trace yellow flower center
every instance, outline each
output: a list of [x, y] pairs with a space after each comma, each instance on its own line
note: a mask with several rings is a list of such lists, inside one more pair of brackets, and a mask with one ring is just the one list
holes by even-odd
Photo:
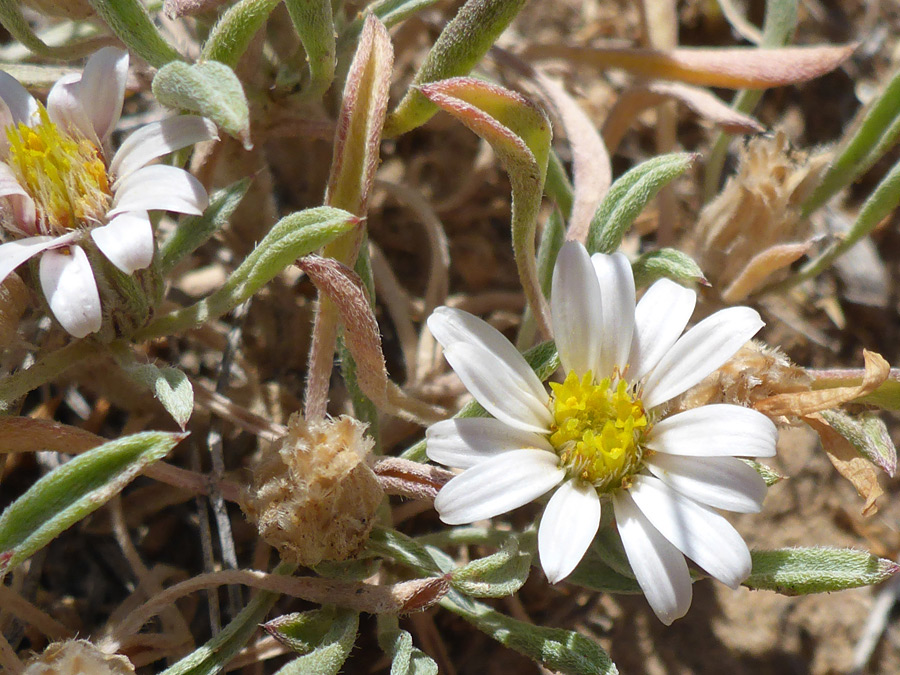
[[37, 215], [37, 227], [41, 233], [58, 235], [87, 224], [102, 222], [111, 202], [111, 192], [106, 168], [98, 148], [86, 138], [69, 134], [51, 121], [45, 108], [39, 104], [40, 122], [31, 128], [23, 123], [7, 126], [5, 130], [10, 147], [6, 162], [11, 168], [17, 180], [34, 201]]
[[641, 440], [649, 428], [647, 416], [640, 399], [633, 395], [624, 380], [619, 380], [614, 387], [611, 378], [605, 378], [595, 384], [592, 372], [588, 371], [580, 380], [571, 370], [563, 383], [550, 383], [553, 394], [551, 404], [554, 420], [549, 440], [560, 456], [561, 463], [572, 477], [578, 477], [594, 485], [599, 490], [606, 491], [622, 487], [623, 481], [640, 469], [643, 455]]

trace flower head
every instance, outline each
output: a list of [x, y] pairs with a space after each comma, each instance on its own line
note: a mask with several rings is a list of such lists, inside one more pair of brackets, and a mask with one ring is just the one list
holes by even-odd
[[200, 215], [208, 203], [206, 191], [195, 177], [180, 168], [163, 165], [148, 166], [153, 160], [194, 143], [216, 137], [215, 127], [209, 120], [194, 116], [177, 116], [147, 125], [129, 136], [115, 154], [110, 153], [110, 138], [122, 110], [129, 60], [127, 52], [105, 47], [90, 57], [81, 75], [66, 75], [53, 85], [45, 106], [34, 99], [14, 78], [0, 70], [0, 199], [6, 206], [0, 214], [0, 230], [7, 242], [0, 245], [0, 282], [30, 258], [40, 255], [39, 272], [41, 285], [53, 315], [70, 334], [81, 338], [100, 329], [102, 318], [100, 296], [85, 246], [96, 249], [124, 274], [149, 267], [156, 247], [148, 210], [164, 210]]
[[738, 457], [774, 456], [777, 432], [771, 420], [754, 410], [727, 404], [709, 405], [668, 416], [665, 404], [716, 370], [764, 325], [757, 313], [748, 307], [733, 307], [713, 314], [682, 335], [695, 306], [696, 293], [665, 279], [655, 283], [635, 306], [635, 288], [630, 265], [623, 254], [589, 256], [581, 243], [566, 243], [555, 266], [551, 300], [552, 322], [564, 375], [563, 383], [552, 383], [549, 394], [520, 353], [501, 334], [480, 319], [459, 310], [440, 308], [428, 319], [428, 327], [443, 346], [446, 359], [473, 396], [494, 418], [447, 419], [427, 429], [427, 450], [429, 459], [466, 470], [443, 487], [434, 504], [445, 523], [468, 523], [510, 511], [553, 490], [539, 526], [538, 549], [542, 566], [551, 583], [565, 579], [578, 565], [598, 531], [602, 508], [613, 508], [622, 543], [637, 580], [658, 617], [667, 624], [685, 614], [691, 602], [691, 581], [684, 555], [724, 583], [736, 588], [750, 573], [750, 554], [741, 536], [714, 508], [743, 512], [759, 512], [767, 488], [762, 478]]

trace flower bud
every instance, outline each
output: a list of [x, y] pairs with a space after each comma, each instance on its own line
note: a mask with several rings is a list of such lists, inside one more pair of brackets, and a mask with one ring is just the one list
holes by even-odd
[[366, 425], [348, 416], [308, 421], [294, 413], [289, 422], [287, 435], [263, 453], [253, 470], [252, 484], [242, 503], [245, 513], [257, 524], [261, 537], [278, 550], [284, 560], [312, 567], [322, 561], [340, 561], [353, 557], [361, 550], [375, 522], [375, 514], [385, 495], [377, 478], [365, 461], [375, 442], [364, 434]]
[[24, 675], [134, 675], [135, 669], [127, 657], [119, 655], [110, 655], [103, 652], [90, 642], [83, 640], [69, 640], [50, 644], [43, 653], [30, 662], [24, 671]]

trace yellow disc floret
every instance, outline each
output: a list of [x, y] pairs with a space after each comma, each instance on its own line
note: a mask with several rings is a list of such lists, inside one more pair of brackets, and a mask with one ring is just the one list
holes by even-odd
[[551, 403], [554, 420], [550, 440], [560, 457], [561, 463], [573, 477], [577, 476], [602, 490], [618, 488], [623, 480], [640, 469], [643, 452], [640, 441], [648, 429], [648, 421], [640, 399], [632, 395], [625, 380], [619, 380], [614, 386], [611, 378], [605, 378], [595, 384], [590, 370], [581, 379], [571, 370], [563, 383], [550, 383], [554, 398]]
[[39, 104], [40, 122], [30, 127], [23, 123], [8, 126], [5, 131], [9, 146], [9, 153], [6, 161], [20, 184], [34, 201], [37, 215], [37, 227], [40, 233], [58, 235], [75, 228], [102, 222], [109, 207], [111, 194], [106, 168], [98, 148], [88, 139], [68, 133], [52, 122], [45, 108]]

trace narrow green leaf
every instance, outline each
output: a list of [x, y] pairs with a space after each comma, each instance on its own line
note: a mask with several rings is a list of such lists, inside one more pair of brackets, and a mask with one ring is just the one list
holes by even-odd
[[221, 289], [193, 305], [158, 318], [134, 336], [134, 340], [144, 340], [189, 329], [221, 316], [245, 301], [294, 261], [316, 250], [358, 225], [358, 219], [345, 211], [328, 207], [318, 207], [295, 213], [281, 219], [232, 274]]
[[326, 605], [321, 608], [304, 612], [283, 615], [267, 622], [263, 626], [264, 630], [277, 640], [297, 653], [304, 654], [310, 652], [322, 641], [337, 617], [337, 608], [332, 605]]
[[241, 0], [230, 7], [223, 13], [210, 32], [201, 52], [201, 61], [214, 61], [235, 67], [256, 33], [265, 23], [269, 16], [280, 0]]
[[[560, 364], [557, 350], [554, 341], [546, 341], [528, 350], [523, 356], [541, 380], [544, 381], [552, 375], [558, 369]], [[426, 441], [423, 439], [405, 450], [401, 455], [404, 459], [422, 462], [427, 461], [426, 450]], [[457, 418], [488, 417], [487, 413], [482, 406], [475, 401], [470, 401], [453, 417]]]
[[115, 349], [113, 352], [120, 367], [133, 381], [152, 392], [157, 399], [180, 427], [184, 429], [193, 411], [194, 399], [192, 386], [186, 375], [179, 369], [172, 367], [159, 367], [152, 363], [139, 363], [129, 349]]
[[125, 45], [155, 68], [162, 68], [165, 64], [182, 59], [181, 55], [163, 39], [150, 18], [143, 4], [138, 0], [88, 0], [90, 4], [112, 31]]
[[652, 158], [636, 166], [614, 182], [598, 208], [591, 222], [586, 243], [589, 252], [614, 253], [619, 247], [624, 234], [647, 204], [661, 188], [685, 172], [692, 164], [697, 156], [687, 153], [673, 153]]
[[295, 659], [277, 671], [276, 675], [337, 675], [341, 669], [355, 643], [359, 624], [359, 614], [350, 610], [339, 610], [335, 619], [319, 645], [311, 652]]
[[442, 606], [458, 614], [500, 643], [542, 664], [549, 669], [569, 675], [613, 675], [619, 672], [605, 651], [597, 644], [576, 632], [562, 629], [544, 627], [516, 620], [500, 613], [481, 603], [465, 599], [457, 593], [452, 593], [440, 601]]
[[249, 188], [251, 180], [246, 177], [216, 192], [211, 196], [209, 205], [202, 215], [183, 218], [167, 240], [160, 247], [156, 260], [160, 270], [161, 275], [165, 276], [176, 264], [195, 251], [227, 223]]
[[392, 660], [390, 675], [438, 675], [438, 667], [434, 660], [413, 645], [412, 636], [406, 631], [398, 628], [396, 616], [378, 615], [378, 642], [382, 649]]
[[748, 459], [743, 459], [741, 460], [753, 468], [764, 480], [768, 488], [780, 482], [785, 479], [785, 477], [767, 465]]
[[643, 253], [632, 265], [636, 288], [644, 288], [661, 278], [667, 278], [681, 284], [696, 284], [709, 285], [699, 265], [688, 255], [675, 249], [665, 248], [654, 251]]
[[[256, 632], [268, 613], [280, 596], [276, 593], [261, 591], [253, 597], [245, 608], [217, 635], [200, 647], [161, 673], [161, 675], [214, 675], [223, 671], [225, 666], [247, 643]], [[281, 563], [272, 573], [290, 575], [296, 569], [296, 565]]]
[[234, 72], [226, 64], [211, 60], [195, 64], [173, 62], [161, 68], [153, 79], [152, 92], [159, 102], [169, 107], [198, 113], [212, 120], [220, 128], [243, 143], [245, 148], [251, 148], [248, 103], [241, 84]]
[[163, 458], [186, 435], [158, 432], [144, 432], [106, 443], [82, 454], [62, 465], [40, 479], [0, 515], [0, 579], [9, 570], [28, 558], [65, 530], [93, 512], [117, 494], [149, 465]]
[[641, 594], [642, 590], [635, 579], [620, 573], [604, 562], [596, 552], [589, 551], [566, 581], [573, 584], [596, 591], [623, 594]]
[[285, 5], [306, 53], [309, 69], [309, 79], [302, 93], [304, 98], [312, 100], [320, 99], [330, 86], [334, 78], [336, 46], [335, 41], [335, 31], [331, 0], [285, 0]]
[[890, 476], [894, 476], [897, 466], [897, 452], [885, 423], [875, 413], [863, 413], [857, 416], [853, 416], [838, 410], [828, 410], [821, 413], [826, 422], [850, 443], [864, 457], [880, 467]]
[[818, 548], [791, 548], [768, 551], [751, 551], [753, 564], [750, 576], [742, 584], [754, 590], [770, 590], [790, 596], [843, 590], [882, 582], [897, 572], [900, 567], [892, 561], [878, 557], [863, 551], [822, 547]]
[[422, 125], [437, 111], [437, 107], [415, 87], [457, 76], [467, 75], [486, 53], [524, 5], [527, 0], [468, 0], [453, 19], [446, 25], [414, 78], [410, 89], [389, 117], [385, 129], [385, 135], [389, 137], [399, 135]]
[[528, 578], [536, 544], [536, 531], [530, 530], [521, 535], [509, 537], [502, 547], [500, 551], [486, 557], [474, 560], [465, 565], [454, 570], [451, 576], [451, 585], [457, 590], [471, 597], [488, 598], [506, 597], [518, 591]]
[[390, 558], [400, 563], [408, 566], [425, 575], [431, 575], [442, 572], [429, 553], [423, 546], [410, 537], [395, 530], [381, 527], [376, 525], [371, 532], [367, 545], [368, 550], [382, 556]]

